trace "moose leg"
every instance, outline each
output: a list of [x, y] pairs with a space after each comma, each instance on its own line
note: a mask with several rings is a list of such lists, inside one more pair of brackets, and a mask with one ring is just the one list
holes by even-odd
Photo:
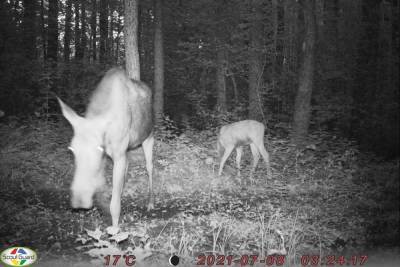
[[154, 209], [154, 205], [153, 186], [152, 182], [153, 168], [153, 160], [152, 162], [153, 154], [154, 138], [153, 134], [149, 134], [151, 135], [142, 143], [142, 147], [144, 152], [146, 162], [146, 166], [149, 178], [149, 201], [147, 209], [148, 211], [152, 209]]
[[269, 158], [269, 154], [266, 150], [263, 144], [261, 144], [257, 147], [259, 148], [259, 152], [260, 152], [266, 164], [267, 170], [267, 176], [270, 177], [271, 175], [271, 171]]
[[113, 179], [112, 181], [113, 185], [112, 192], [112, 196], [110, 204], [110, 211], [112, 219], [112, 226], [117, 228], [118, 226], [119, 219], [121, 207], [121, 198], [123, 187], [126, 170], [127, 163], [126, 152], [124, 154], [118, 157], [113, 159], [114, 162], [113, 167]]
[[222, 173], [223, 167], [227, 159], [231, 153], [234, 148], [234, 146], [232, 145], [225, 147], [224, 155], [222, 157], [220, 164], [219, 172], [218, 175], [220, 176]]
[[240, 172], [241, 166], [240, 167], [241, 158], [243, 150], [243, 148], [244, 147], [240, 146], [236, 148], [236, 163], [238, 171], [238, 174], [236, 175], [240, 176]]
[[258, 163], [260, 157], [259, 152], [256, 145], [253, 143], [251, 143], [250, 146], [253, 157], [253, 165], [250, 173], [250, 177], [252, 177]]

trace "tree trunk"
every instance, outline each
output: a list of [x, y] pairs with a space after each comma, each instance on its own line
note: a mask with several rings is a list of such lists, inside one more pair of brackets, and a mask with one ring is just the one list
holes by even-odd
[[251, 27], [250, 32], [250, 45], [249, 68], [249, 118], [254, 119], [260, 121], [264, 121], [264, 118], [262, 106], [262, 101], [260, 93], [260, 90], [262, 86], [263, 62], [262, 63], [263, 55], [261, 51], [263, 44], [263, 26], [262, 24], [263, 14], [260, 1], [256, 0], [252, 0], [252, 11], [254, 12], [254, 16]]
[[272, 54], [273, 52], [272, 59], [272, 75], [271, 73], [272, 79], [272, 86], [275, 93], [275, 88], [277, 83], [276, 74], [277, 52], [277, 48], [278, 28], [279, 23], [278, 16], [278, 4], [277, 0], [272, 0], [273, 23], [273, 49]]
[[87, 27], [86, 18], [86, 0], [83, 0], [81, 3], [81, 31], [80, 38], [81, 36], [80, 47], [81, 50], [80, 53], [81, 58], [83, 58], [85, 57], [87, 42], [87, 38], [86, 31]]
[[80, 13], [79, 15], [80, 7], [80, 0], [74, 0], [75, 19], [75, 57], [76, 59], [80, 59], [81, 57], [81, 53], [80, 55], [81, 50], [81, 46], [80, 42], [81, 40], [80, 23]]
[[207, 67], [203, 67], [203, 68], [200, 75], [199, 76], [199, 80], [198, 82], [200, 90], [201, 95], [204, 96], [206, 95], [207, 85], [208, 71]]
[[48, 24], [48, 46], [47, 55], [48, 59], [55, 61], [53, 62], [57, 61], [58, 41], [58, 0], [50, 0], [49, 3]]
[[[145, 22], [147, 19], [146, 12], [143, 11], [143, 0], [142, 3], [140, 1], [138, 4], [138, 45], [139, 57], [139, 61], [141, 65], [141, 70], [146, 69], [146, 64], [145, 55], [146, 55], [145, 51], [146, 45], [144, 45], [145, 41], [145, 36], [144, 31], [145, 27], [146, 29]], [[141, 79], [145, 80], [144, 74]]]
[[280, 85], [280, 94], [284, 96], [282, 96], [282, 112], [285, 114], [292, 114], [293, 110], [293, 104], [295, 96], [295, 87], [297, 82], [294, 78], [293, 74], [298, 72], [297, 68], [298, 64], [297, 49], [298, 45], [296, 36], [298, 35], [297, 27], [299, 14], [297, 5], [299, 4], [292, 0], [284, 0], [284, 17], [283, 15], [284, 23], [283, 55], [282, 66], [281, 78]]
[[237, 83], [236, 81], [234, 72], [231, 70], [230, 69], [229, 76], [230, 76], [233, 88], [234, 97], [235, 103], [239, 103], [239, 92], [237, 87]]
[[44, 0], [41, 0], [40, 5], [40, 26], [42, 46], [43, 59], [45, 60], [47, 57], [47, 51], [46, 38], [46, 34], [44, 12], [45, 14]]
[[70, 50], [71, 34], [71, 30], [72, 10], [72, 0], [67, 0], [66, 5], [66, 9], [65, 26], [64, 45], [64, 61], [67, 62], [69, 61], [70, 57]]
[[23, 41], [23, 53], [25, 57], [30, 60], [36, 58], [36, 32], [35, 34], [36, 29], [35, 24], [36, 26], [36, 1], [28, 0], [23, 0], [23, 6], [24, 8], [22, 21]]
[[393, 48], [393, 21], [393, 9], [391, 1], [386, 0], [382, 0], [380, 4], [379, 31], [379, 35], [378, 46], [380, 50], [379, 53], [380, 57], [378, 59], [378, 74], [379, 86], [381, 90], [393, 90], [393, 82], [395, 81], [395, 77], [393, 75], [394, 71]]
[[[343, 86], [346, 96], [342, 105], [342, 121], [340, 127], [345, 132], [347, 136], [352, 136], [354, 131], [357, 129], [357, 124], [353, 125], [353, 116], [356, 109], [356, 104], [354, 100], [354, 94], [356, 87], [356, 79], [359, 69], [357, 57], [358, 55], [357, 46], [360, 42], [361, 31], [362, 6], [361, 4], [362, 0], [354, 0], [350, 1], [344, 0], [339, 0], [339, 8], [341, 16], [338, 21], [338, 39], [342, 41], [338, 49], [340, 51], [346, 51], [346, 57], [342, 57], [341, 63], [344, 65], [340, 67], [346, 74], [347, 79]], [[320, 28], [319, 25], [321, 24], [318, 19], [320, 13], [316, 1], [317, 31], [319, 35]], [[357, 115], [354, 119], [358, 120]]]
[[338, 37], [339, 5], [338, 0], [324, 1], [324, 27], [323, 37], [321, 38], [324, 49], [322, 56], [324, 63], [324, 77], [332, 77], [335, 79], [329, 79], [326, 81], [327, 85], [327, 89], [331, 91], [335, 91], [340, 90], [340, 88], [336, 88], [338, 84], [335, 73], [336, 73], [342, 69], [340, 65], [342, 60], [339, 60], [339, 54], [338, 50], [339, 46]]
[[110, 16], [108, 30], [109, 30], [107, 42], [107, 56], [110, 60], [111, 59], [113, 58], [114, 42], [114, 18], [113, 14], [114, 10], [114, 6], [113, 6], [111, 1], [107, 4], [109, 4], [109, 18]]
[[308, 133], [309, 125], [311, 114], [311, 99], [313, 86], [314, 66], [314, 50], [316, 35], [315, 12], [315, 0], [304, 0], [303, 2], [305, 29], [305, 36], [303, 44], [303, 61], [300, 69], [298, 90], [295, 101], [292, 138], [295, 143], [301, 144], [305, 139]]
[[117, 25], [117, 33], [115, 43], [116, 43], [115, 56], [115, 61], [117, 65], [119, 62], [120, 43], [122, 28], [123, 30], [121, 16], [119, 12], [118, 14]]
[[146, 5], [143, 1], [138, 3], [138, 11], [139, 15], [138, 26], [138, 42], [140, 69], [141, 75], [141, 79], [148, 81], [153, 81], [154, 79], [154, 31], [154, 23], [153, 15], [146, 6]]
[[[376, 132], [381, 133], [378, 135], [381, 140], [391, 140], [382, 145], [380, 149], [384, 150], [387, 154], [391, 154], [399, 153], [398, 149], [399, 145], [399, 107], [398, 103], [399, 95], [398, 81], [399, 69], [399, 54], [398, 56], [399, 46], [398, 29], [394, 25], [398, 22], [399, 2], [397, 2], [397, 11], [396, 5], [393, 1], [385, 0], [381, 0], [379, 7], [379, 23], [378, 44], [377, 75], [377, 89], [375, 100], [376, 110], [373, 114], [379, 117], [381, 122], [376, 124]], [[397, 40], [397, 45], [393, 42]], [[393, 36], [397, 35], [397, 39]]]
[[154, 0], [154, 6], [155, 10], [154, 23], [155, 28], [154, 31], [154, 111], [156, 122], [158, 123], [162, 121], [163, 114], [164, 84], [164, 61], [163, 42], [162, 19], [162, 12], [163, 0]]
[[[11, 7], [12, 5], [13, 14], [13, 18], [16, 25], [18, 25], [20, 21], [20, 15], [19, 11], [20, 7], [20, 2], [19, 0], [15, 0], [14, 3], [10, 3]], [[25, 7], [25, 2], [24, 0], [23, 6]], [[27, 5], [29, 5], [28, 3]]]
[[[100, 49], [99, 54], [100, 62], [105, 63], [107, 60], [107, 48], [108, 28], [108, 5], [106, 0], [100, 0], [100, 16], [99, 20], [100, 26]], [[126, 13], [124, 17], [128, 20], [132, 19], [131, 18], [130, 19]], [[124, 2], [128, 2], [129, 5], [130, 0], [128, 0]]]
[[216, 65], [216, 79], [217, 101], [217, 109], [222, 112], [226, 112], [227, 110], [226, 88], [226, 55], [224, 47], [223, 48], [221, 44], [219, 44], [217, 48]]
[[91, 44], [92, 50], [92, 57], [93, 61], [96, 61], [97, 56], [96, 49], [96, 40], [97, 36], [96, 36], [97, 18], [97, 0], [92, 0], [92, 10], [90, 26], [91, 26], [91, 34], [92, 40]]
[[124, 27], [125, 47], [125, 52], [126, 70], [129, 77], [136, 80], [140, 80], [140, 67], [138, 47], [138, 41], [137, 37], [138, 31], [138, 0], [133, 0], [129, 1], [125, 1], [125, 23]]

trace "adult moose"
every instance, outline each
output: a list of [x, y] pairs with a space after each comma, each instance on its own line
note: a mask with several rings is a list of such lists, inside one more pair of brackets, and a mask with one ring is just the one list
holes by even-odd
[[140, 81], [131, 80], [123, 70], [115, 68], [107, 72], [92, 95], [84, 118], [80, 116], [68, 106], [59, 99], [58, 100], [65, 118], [69, 121], [73, 128], [74, 134], [69, 148], [73, 151], [75, 158], [75, 171], [71, 188], [71, 207], [76, 208], [91, 208], [93, 204], [93, 196], [95, 192], [105, 181], [103, 173], [104, 167], [105, 155], [109, 156], [113, 162], [112, 195], [110, 206], [110, 211], [112, 219], [112, 229], [118, 229], [121, 206], [121, 196], [128, 164], [127, 155], [128, 151], [142, 145], [145, 157], [147, 170], [149, 177], [149, 197], [148, 210], [153, 209], [154, 203], [152, 185], [152, 172], [153, 166], [152, 162], [153, 146], [154, 142], [153, 131], [152, 96], [150, 88]]
[[264, 146], [264, 136], [265, 126], [260, 122], [252, 120], [244, 120], [238, 122], [232, 123], [221, 127], [217, 143], [217, 147], [221, 160], [218, 174], [221, 175], [223, 170], [224, 164], [235, 147], [236, 149], [236, 163], [238, 170], [238, 174], [240, 174], [240, 163], [244, 145], [250, 145], [251, 150], [253, 157], [253, 165], [251, 171], [251, 177], [256, 167], [261, 153], [266, 164], [268, 177], [271, 175], [269, 155]]

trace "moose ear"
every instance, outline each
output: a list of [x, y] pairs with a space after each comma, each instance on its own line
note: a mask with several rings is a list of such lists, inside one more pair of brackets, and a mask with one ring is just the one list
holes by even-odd
[[63, 114], [66, 119], [70, 122], [73, 127], [77, 126], [79, 121], [82, 119], [74, 110], [64, 103], [61, 99], [57, 97], [57, 99], [59, 103]]

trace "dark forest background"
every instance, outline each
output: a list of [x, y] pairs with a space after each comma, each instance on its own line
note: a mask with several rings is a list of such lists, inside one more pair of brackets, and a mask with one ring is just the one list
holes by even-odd
[[[400, 266], [399, 239], [400, 212], [399, 205], [399, 0], [96, 0], [0, 0], [0, 251], [13, 245], [30, 247], [37, 251], [39, 266], [103, 266], [107, 255], [133, 255], [146, 266], [166, 266], [171, 255], [179, 255], [183, 266], [194, 265], [200, 256], [232, 255], [285, 256], [287, 266], [297, 266], [315, 256], [338, 255], [333, 263], [344, 265], [344, 255], [354, 263], [359, 255], [368, 255], [368, 266]], [[94, 197], [94, 208], [90, 210], [71, 210], [70, 191], [74, 168], [74, 158], [68, 148], [74, 130], [62, 116], [56, 95], [78, 113], [84, 113], [91, 93], [107, 71], [114, 66], [126, 67], [129, 77], [142, 80], [152, 86], [155, 118], [154, 177], [155, 209], [146, 211], [149, 181], [141, 148], [130, 152], [121, 205], [120, 233], [115, 235], [107, 231], [110, 221], [109, 203], [112, 193], [112, 161], [105, 161], [106, 184]], [[272, 175], [268, 177], [264, 164], [258, 164], [253, 178], [250, 172], [250, 148], [243, 149], [242, 172], [238, 171], [232, 155], [225, 165], [222, 175], [218, 175], [219, 160], [216, 156], [217, 132], [222, 125], [250, 118], [266, 124], [265, 146], [270, 155]]]
[[[385, 157], [398, 157], [398, 97], [399, 41], [398, 28], [399, 0], [327, 0], [305, 1], [279, 0], [218, 0], [185, 0], [157, 1], [143, 0], [139, 4], [138, 32], [141, 79], [152, 86], [157, 78], [154, 74], [155, 64], [164, 64], [163, 77], [158, 80], [156, 102], [163, 115], [170, 117], [178, 128], [190, 127], [201, 130], [231, 121], [250, 117], [266, 123], [271, 134], [288, 135], [294, 127], [294, 132], [307, 133], [308, 129], [334, 131], [343, 136], [357, 140], [362, 147]], [[5, 114], [1, 119], [11, 121], [29, 117], [50, 119], [60, 112], [54, 97], [54, 93], [79, 110], [83, 111], [90, 93], [106, 70], [115, 65], [124, 66], [124, 4], [122, 0], [0, 0], [0, 108]], [[306, 106], [311, 95], [310, 115], [301, 114], [302, 104]], [[155, 45], [161, 43], [162, 53], [155, 56]], [[307, 56], [311, 65], [307, 66]]]

